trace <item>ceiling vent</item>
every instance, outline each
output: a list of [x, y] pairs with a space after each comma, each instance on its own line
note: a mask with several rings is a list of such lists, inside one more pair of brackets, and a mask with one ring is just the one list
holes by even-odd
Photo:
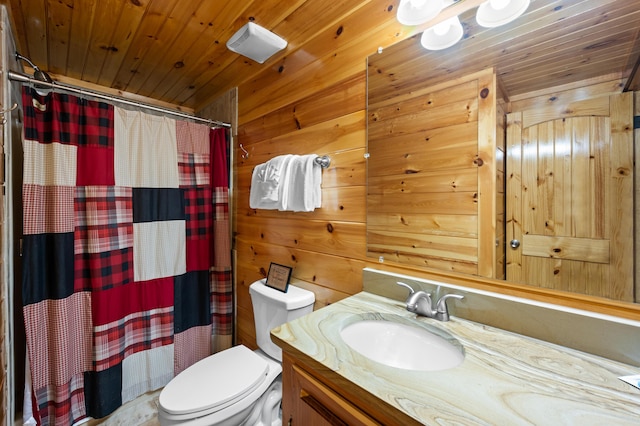
[[277, 35], [258, 25], [250, 21], [234, 34], [229, 40], [226, 45], [228, 49], [232, 51], [247, 57], [259, 63], [263, 63], [273, 55], [287, 46], [287, 41]]

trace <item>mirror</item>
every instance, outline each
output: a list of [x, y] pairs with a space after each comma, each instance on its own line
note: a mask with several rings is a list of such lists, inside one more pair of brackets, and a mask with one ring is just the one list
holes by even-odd
[[[600, 8], [577, 8], [563, 12], [563, 22], [543, 7], [550, 1], [542, 1], [512, 25], [488, 30], [476, 26], [473, 9], [461, 15], [466, 37], [457, 45], [442, 51], [426, 51], [420, 46], [418, 34], [368, 57], [367, 86], [368, 137], [367, 254], [380, 260], [494, 278], [505, 278], [511, 282], [627, 302], [640, 300], [640, 290], [634, 286], [633, 185], [633, 93], [620, 94], [626, 80], [609, 74], [611, 69], [622, 69], [637, 62], [638, 50], [629, 45], [598, 44], [593, 27], [608, 33], [608, 40], [621, 39], [625, 29], [594, 21]], [[618, 0], [607, 11], [625, 20], [626, 6]], [[584, 62], [583, 50], [588, 46], [594, 59]], [[634, 57], [611, 53], [627, 47]], [[609, 143], [622, 148], [597, 151]], [[608, 115], [623, 108], [625, 117]], [[512, 162], [529, 156], [534, 162]]]

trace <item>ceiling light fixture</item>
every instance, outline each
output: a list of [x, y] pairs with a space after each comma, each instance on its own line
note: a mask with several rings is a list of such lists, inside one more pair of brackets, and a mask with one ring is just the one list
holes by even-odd
[[232, 51], [247, 57], [259, 63], [263, 63], [273, 55], [287, 46], [287, 41], [266, 29], [252, 22], [248, 22], [233, 35], [226, 43], [227, 48]]
[[[478, 24], [483, 27], [491, 28], [506, 24], [514, 20], [523, 14], [530, 4], [530, 0], [488, 0], [478, 7], [476, 18]], [[397, 20], [404, 25], [420, 25], [436, 18], [443, 8], [450, 6], [457, 0], [442, 0], [400, 0], [397, 15]], [[454, 45], [462, 38], [464, 31], [458, 17], [454, 17], [425, 30], [421, 37], [421, 44], [426, 48], [432, 50], [440, 50]]]
[[442, 9], [444, 5], [443, 0], [400, 0], [400, 3], [398, 7], [397, 18], [399, 22], [405, 25], [419, 25], [428, 21], [436, 17]]
[[442, 50], [454, 45], [463, 37], [463, 29], [458, 17], [454, 15], [454, 17], [440, 23], [424, 31], [421, 37], [421, 45], [425, 48], [431, 50]]
[[479, 6], [476, 16], [476, 20], [478, 24], [484, 27], [491, 28], [497, 27], [511, 22], [523, 14], [530, 4], [530, 0], [489, 0]]

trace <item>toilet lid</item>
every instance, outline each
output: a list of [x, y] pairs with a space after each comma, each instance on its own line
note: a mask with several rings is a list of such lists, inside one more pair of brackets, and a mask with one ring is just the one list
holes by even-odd
[[159, 397], [159, 402], [163, 409], [172, 414], [183, 414], [206, 410], [222, 405], [243, 397], [263, 382], [269, 369], [267, 361], [246, 347], [239, 345], [210, 356], [194, 364], [176, 376], [162, 391]]

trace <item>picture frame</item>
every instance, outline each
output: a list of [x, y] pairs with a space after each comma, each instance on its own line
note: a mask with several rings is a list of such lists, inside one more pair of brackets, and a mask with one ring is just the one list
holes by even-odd
[[285, 293], [287, 292], [290, 278], [292, 272], [292, 268], [287, 266], [271, 262], [265, 284], [265, 285]]

